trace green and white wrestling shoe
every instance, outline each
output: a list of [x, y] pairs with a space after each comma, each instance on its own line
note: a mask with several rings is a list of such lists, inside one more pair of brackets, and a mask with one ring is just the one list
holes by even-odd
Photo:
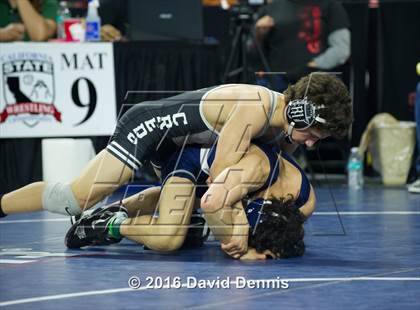
[[72, 249], [95, 245], [107, 245], [120, 242], [123, 238], [119, 233], [119, 226], [128, 216], [127, 210], [119, 204], [109, 205], [111, 206], [100, 207], [91, 212], [82, 215], [70, 228], [65, 237], [65, 244], [68, 248]]

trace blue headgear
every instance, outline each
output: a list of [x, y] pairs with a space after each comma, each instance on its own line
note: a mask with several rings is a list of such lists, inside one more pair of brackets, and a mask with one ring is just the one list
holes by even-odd
[[[246, 207], [246, 213], [248, 221], [249, 224], [252, 229], [252, 233], [254, 234], [259, 224], [263, 221], [261, 217], [264, 212], [264, 206], [268, 204], [272, 204], [273, 203], [269, 200], [265, 200], [261, 198], [257, 198], [259, 199], [252, 200], [248, 200]], [[273, 212], [272, 215], [274, 216], [278, 216], [278, 214]]]

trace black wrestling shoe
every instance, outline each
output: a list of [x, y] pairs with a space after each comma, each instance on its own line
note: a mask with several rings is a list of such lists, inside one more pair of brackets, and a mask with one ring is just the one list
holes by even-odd
[[70, 221], [71, 225], [73, 225], [81, 218], [83, 213], [82, 214], [73, 216], [70, 216]]
[[129, 217], [126, 209], [118, 204], [99, 208], [90, 213], [83, 214], [77, 222], [71, 226], [65, 237], [65, 245], [71, 249], [94, 245], [107, 245], [120, 242], [123, 239], [116, 239], [108, 236], [108, 225], [111, 219], [121, 211], [121, 216]]
[[201, 247], [207, 239], [210, 231], [209, 229], [204, 233], [205, 222], [206, 224], [205, 219], [199, 214], [192, 214], [190, 223], [185, 240], [181, 248], [182, 249], [189, 249]]

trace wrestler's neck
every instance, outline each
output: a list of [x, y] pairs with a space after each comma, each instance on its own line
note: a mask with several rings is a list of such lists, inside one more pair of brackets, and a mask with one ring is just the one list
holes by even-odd
[[277, 98], [276, 103], [276, 105], [272, 121], [271, 122], [271, 126], [274, 127], [278, 128], [284, 131], [287, 131], [287, 126], [288, 124], [286, 119], [285, 118], [284, 111], [286, 104], [285, 97], [284, 95], [280, 93], [276, 93]]

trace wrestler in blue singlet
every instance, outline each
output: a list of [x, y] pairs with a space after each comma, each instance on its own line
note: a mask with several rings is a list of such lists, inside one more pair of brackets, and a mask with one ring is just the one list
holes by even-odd
[[[163, 185], [169, 177], [175, 176], [188, 179], [197, 185], [196, 190], [196, 197], [201, 198], [208, 188], [206, 181], [209, 175], [209, 170], [214, 160], [216, 148], [210, 149], [190, 146], [181, 151], [175, 153], [167, 160], [163, 163], [161, 172]], [[257, 142], [253, 143], [262, 150], [269, 160], [270, 166], [270, 171], [265, 183], [257, 190], [260, 191], [267, 188], [276, 181], [279, 175], [278, 158], [278, 149], [272, 146]], [[299, 196], [297, 198], [294, 205], [298, 208], [302, 207], [308, 200], [310, 192], [310, 183], [305, 173], [293, 159], [285, 153], [282, 153], [281, 156], [288, 161], [301, 172], [302, 179]], [[261, 210], [265, 200], [261, 198], [248, 199], [245, 209], [250, 226], [254, 228], [258, 221]], [[252, 196], [251, 192], [248, 196]]]

